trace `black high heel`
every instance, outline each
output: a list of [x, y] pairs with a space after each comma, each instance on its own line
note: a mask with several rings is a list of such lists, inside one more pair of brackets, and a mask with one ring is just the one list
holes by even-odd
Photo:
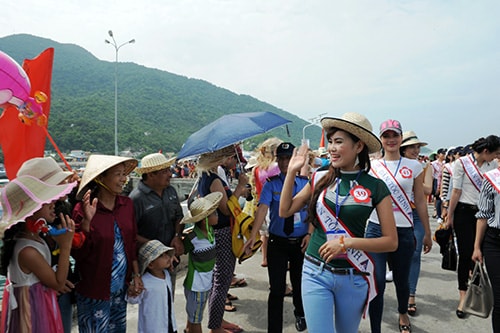
[[461, 319], [464, 319], [466, 315], [464, 311], [457, 309], [456, 312], [457, 317]]

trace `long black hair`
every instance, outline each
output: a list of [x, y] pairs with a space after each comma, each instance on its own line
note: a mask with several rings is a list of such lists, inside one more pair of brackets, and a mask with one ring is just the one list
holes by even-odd
[[[318, 200], [320, 193], [327, 187], [333, 184], [340, 175], [340, 168], [335, 168], [330, 164], [327, 174], [319, 180], [317, 184], [314, 185], [314, 191], [311, 197], [311, 200], [308, 206], [308, 213], [307, 222], [312, 223], [315, 227], [319, 227], [316, 215], [316, 204]], [[365, 143], [362, 151], [358, 155], [359, 164], [360, 169], [366, 172], [370, 170], [371, 166], [368, 148]], [[343, 130], [335, 127], [330, 128], [326, 129], [326, 135], [327, 139], [334, 135], [339, 130], [343, 131]], [[346, 131], [343, 132], [348, 134], [352, 140], [356, 143], [360, 141], [358, 137]]]

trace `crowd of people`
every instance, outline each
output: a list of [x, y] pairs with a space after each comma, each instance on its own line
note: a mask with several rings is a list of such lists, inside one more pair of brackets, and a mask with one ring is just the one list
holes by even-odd
[[[464, 302], [474, 261], [485, 262], [493, 287], [495, 304], [492, 316], [493, 332], [500, 332], [500, 271], [495, 262], [500, 252], [500, 139], [496, 134], [481, 138], [466, 146], [437, 150], [431, 161], [424, 158], [419, 149], [426, 145], [413, 130], [403, 131], [403, 124], [391, 118], [381, 123], [377, 135], [366, 116], [351, 112], [338, 117], [326, 117], [321, 120], [328, 144], [316, 151], [274, 138], [265, 139], [247, 160], [237, 144], [200, 155], [197, 160], [179, 162], [160, 153], [148, 154], [139, 161], [134, 158], [95, 154], [90, 156], [81, 179], [76, 173], [62, 170], [51, 157], [27, 160], [2, 192], [1, 201], [4, 215], [0, 224], [3, 243], [0, 254], [0, 274], [7, 276], [0, 325], [0, 332], [71, 332], [74, 306], [80, 332], [126, 332], [128, 304], [139, 304], [138, 332], [200, 333], [206, 311], [209, 333], [243, 332], [242, 326], [224, 319], [225, 312], [237, 310], [231, 304], [230, 286], [247, 283], [235, 278], [236, 255], [233, 246], [234, 202], [254, 223], [242, 249], [248, 255], [254, 254], [257, 239], [262, 243], [262, 265], [268, 272], [267, 332], [283, 332], [284, 296], [291, 295], [296, 331], [357, 333], [362, 317], [368, 315], [372, 332], [381, 332], [386, 280], [393, 280], [395, 285], [399, 332], [412, 333], [411, 316], [417, 315], [417, 288], [420, 272], [421, 255], [430, 252], [432, 244], [428, 205], [434, 205], [434, 218], [446, 228], [451, 228], [456, 236], [459, 258], [457, 276], [459, 295], [456, 311], [458, 319], [465, 319]], [[174, 299], [178, 264], [186, 254], [187, 270], [183, 284], [187, 322], [179, 328], [173, 304], [182, 300]], [[198, 178], [185, 217], [178, 194], [170, 183], [173, 177]], [[134, 171], [142, 177], [137, 186], [126, 196], [123, 191], [129, 174]]]

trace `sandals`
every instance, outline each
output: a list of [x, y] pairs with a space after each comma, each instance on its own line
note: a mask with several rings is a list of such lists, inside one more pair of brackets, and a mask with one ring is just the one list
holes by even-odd
[[244, 278], [238, 278], [234, 277], [231, 283], [230, 288], [241, 287], [245, 287], [247, 286], [247, 282], [246, 281]]
[[225, 331], [226, 331], [234, 333], [238, 333], [243, 332], [243, 328], [238, 325], [229, 323], [225, 324], [223, 322], [222, 327]]
[[411, 330], [411, 324], [405, 325], [400, 324], [398, 320], [399, 328], [400, 333], [407, 332], [405, 333], [409, 333], [413, 332]]
[[228, 312], [235, 312], [237, 310], [235, 306], [232, 305], [232, 302], [227, 300], [225, 303], [224, 310]]
[[232, 301], [234, 301], [240, 299], [236, 296], [228, 293], [227, 296], [227, 300]]
[[412, 303], [408, 304], [408, 314], [411, 316], [415, 316], [417, 311], [417, 307], [415, 303]]

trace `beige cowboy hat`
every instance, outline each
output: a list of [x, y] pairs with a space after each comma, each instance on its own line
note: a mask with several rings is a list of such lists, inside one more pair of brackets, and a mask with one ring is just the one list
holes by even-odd
[[28, 175], [32, 176], [52, 185], [57, 185], [73, 174], [72, 172], [67, 171], [63, 171], [56, 161], [51, 157], [37, 157], [28, 160], [24, 162], [20, 168], [17, 173], [17, 177]]
[[104, 155], [94, 154], [95, 155], [90, 155], [85, 168], [76, 197], [77, 200], [81, 200], [84, 194], [88, 189], [89, 184], [98, 176], [107, 170], [119, 164], [124, 163], [125, 165], [125, 173], [128, 174], [134, 170], [138, 163], [136, 159], [128, 157], [124, 157], [108, 155]]
[[254, 167], [258, 164], [257, 157], [253, 156], [251, 156], [248, 161], [244, 168], [248, 171]]
[[321, 156], [319, 157], [323, 156], [328, 155], [328, 152], [325, 147], [319, 147], [317, 151], [317, 156]]
[[35, 177], [28, 175], [23, 175], [12, 180], [1, 190], [1, 201], [3, 213], [0, 230], [4, 230], [9, 226], [30, 216], [41, 208], [43, 204], [50, 203], [70, 193], [73, 188], [78, 184], [76, 182], [59, 185], [48, 184]]
[[322, 126], [325, 130], [334, 127], [352, 134], [357, 137], [366, 144], [370, 153], [378, 152], [383, 148], [379, 139], [372, 131], [373, 129], [371, 124], [365, 116], [354, 112], [349, 112], [344, 114], [343, 114], [341, 118], [326, 117], [321, 119]]
[[211, 214], [216, 210], [223, 196], [223, 194], [219, 192], [214, 192], [202, 197], [198, 198], [191, 203], [188, 214], [180, 221], [181, 224], [196, 223], [203, 220]]
[[428, 143], [420, 141], [414, 131], [405, 131], [403, 134], [401, 147], [410, 146], [410, 145], [419, 144], [420, 147], [425, 146], [428, 144]]
[[176, 158], [175, 157], [168, 159], [163, 154], [159, 153], [155, 153], [144, 156], [141, 160], [140, 167], [138, 167], [134, 170], [139, 174], [145, 174], [161, 170], [166, 169], [170, 167], [174, 164]]
[[234, 145], [231, 145], [218, 150], [212, 152], [204, 153], [200, 156], [198, 160], [197, 169], [201, 171], [208, 171], [212, 169], [223, 162], [226, 158], [237, 155], [236, 149]]
[[142, 245], [139, 250], [138, 255], [140, 274], [143, 275], [150, 263], [154, 261], [164, 253], [167, 252], [169, 256], [174, 256], [174, 248], [166, 246], [158, 240], [151, 240]]

